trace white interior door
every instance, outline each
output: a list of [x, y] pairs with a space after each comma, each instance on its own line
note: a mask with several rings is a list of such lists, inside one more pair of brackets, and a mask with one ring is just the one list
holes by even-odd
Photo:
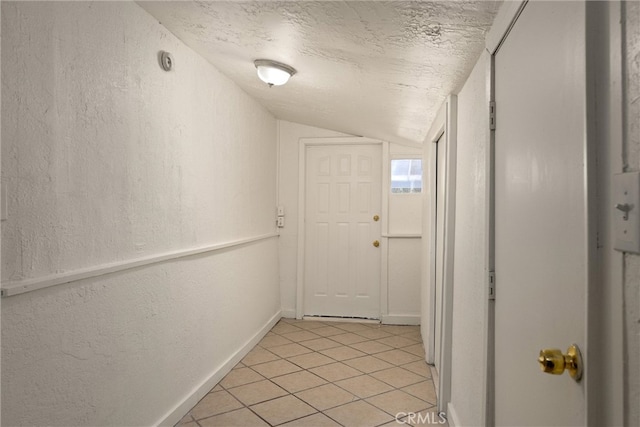
[[380, 318], [380, 277], [381, 249], [373, 244], [381, 240], [381, 222], [373, 218], [380, 215], [381, 205], [381, 145], [307, 146], [306, 153], [305, 245], [304, 315], [373, 318]]
[[495, 417], [496, 425], [585, 425], [585, 381], [576, 382], [566, 373], [561, 376], [542, 373], [537, 361], [540, 349], [557, 348], [564, 352], [573, 342], [586, 354], [586, 297], [588, 274], [587, 172], [586, 168], [585, 3], [576, 1], [554, 2], [528, 2], [495, 57], [496, 130], [495, 135], [495, 256], [496, 278], [495, 325]]

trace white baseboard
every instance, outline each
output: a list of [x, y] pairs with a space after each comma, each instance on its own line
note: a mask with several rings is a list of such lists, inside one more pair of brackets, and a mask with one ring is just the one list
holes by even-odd
[[421, 321], [421, 315], [383, 315], [381, 321], [382, 324], [395, 325], [420, 325]]
[[294, 319], [296, 318], [296, 310], [294, 309], [284, 309], [280, 311], [283, 318]]
[[277, 311], [272, 318], [239, 349], [227, 359], [224, 363], [214, 370], [212, 374], [193, 390], [193, 392], [184, 399], [164, 416], [154, 425], [172, 427], [213, 388], [225, 375], [229, 373], [236, 364], [242, 360], [282, 317], [281, 311]]
[[452, 403], [450, 401], [447, 406], [447, 417], [448, 425], [451, 427], [456, 427], [461, 425], [459, 418]]

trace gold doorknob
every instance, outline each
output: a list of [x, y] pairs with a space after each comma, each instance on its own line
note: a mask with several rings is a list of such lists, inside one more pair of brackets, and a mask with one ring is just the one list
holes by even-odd
[[374, 215], [373, 218], [373, 220], [377, 222], [378, 220], [379, 222], [379, 217], [378, 215]]
[[379, 247], [380, 244], [378, 240], [376, 240], [373, 242], [373, 246], [375, 247]]
[[545, 349], [540, 351], [538, 361], [543, 372], [556, 375], [560, 375], [566, 370], [568, 370], [571, 377], [576, 381], [580, 381], [583, 370], [583, 363], [581, 353], [577, 345], [573, 344], [568, 348], [566, 356], [558, 349]]

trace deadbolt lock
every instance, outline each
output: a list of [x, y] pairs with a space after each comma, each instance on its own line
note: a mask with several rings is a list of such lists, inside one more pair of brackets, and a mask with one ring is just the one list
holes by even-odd
[[375, 247], [379, 247], [380, 244], [378, 240], [376, 240], [373, 242], [373, 246]]
[[540, 351], [538, 361], [543, 372], [555, 375], [561, 375], [565, 370], [569, 371], [570, 376], [577, 382], [581, 380], [583, 369], [583, 363], [581, 353], [577, 345], [573, 344], [568, 349], [566, 354], [562, 354], [561, 350], [557, 349], [545, 349]]
[[373, 218], [373, 220], [377, 222], [378, 220], [379, 222], [379, 217], [378, 215], [374, 215]]

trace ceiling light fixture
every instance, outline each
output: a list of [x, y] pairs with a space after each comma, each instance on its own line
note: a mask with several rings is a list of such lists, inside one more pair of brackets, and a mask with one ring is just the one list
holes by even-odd
[[254, 64], [257, 70], [258, 77], [270, 87], [274, 85], [278, 86], [283, 85], [288, 81], [290, 77], [296, 74], [296, 70], [290, 66], [279, 62], [265, 59], [259, 59], [254, 61]]

